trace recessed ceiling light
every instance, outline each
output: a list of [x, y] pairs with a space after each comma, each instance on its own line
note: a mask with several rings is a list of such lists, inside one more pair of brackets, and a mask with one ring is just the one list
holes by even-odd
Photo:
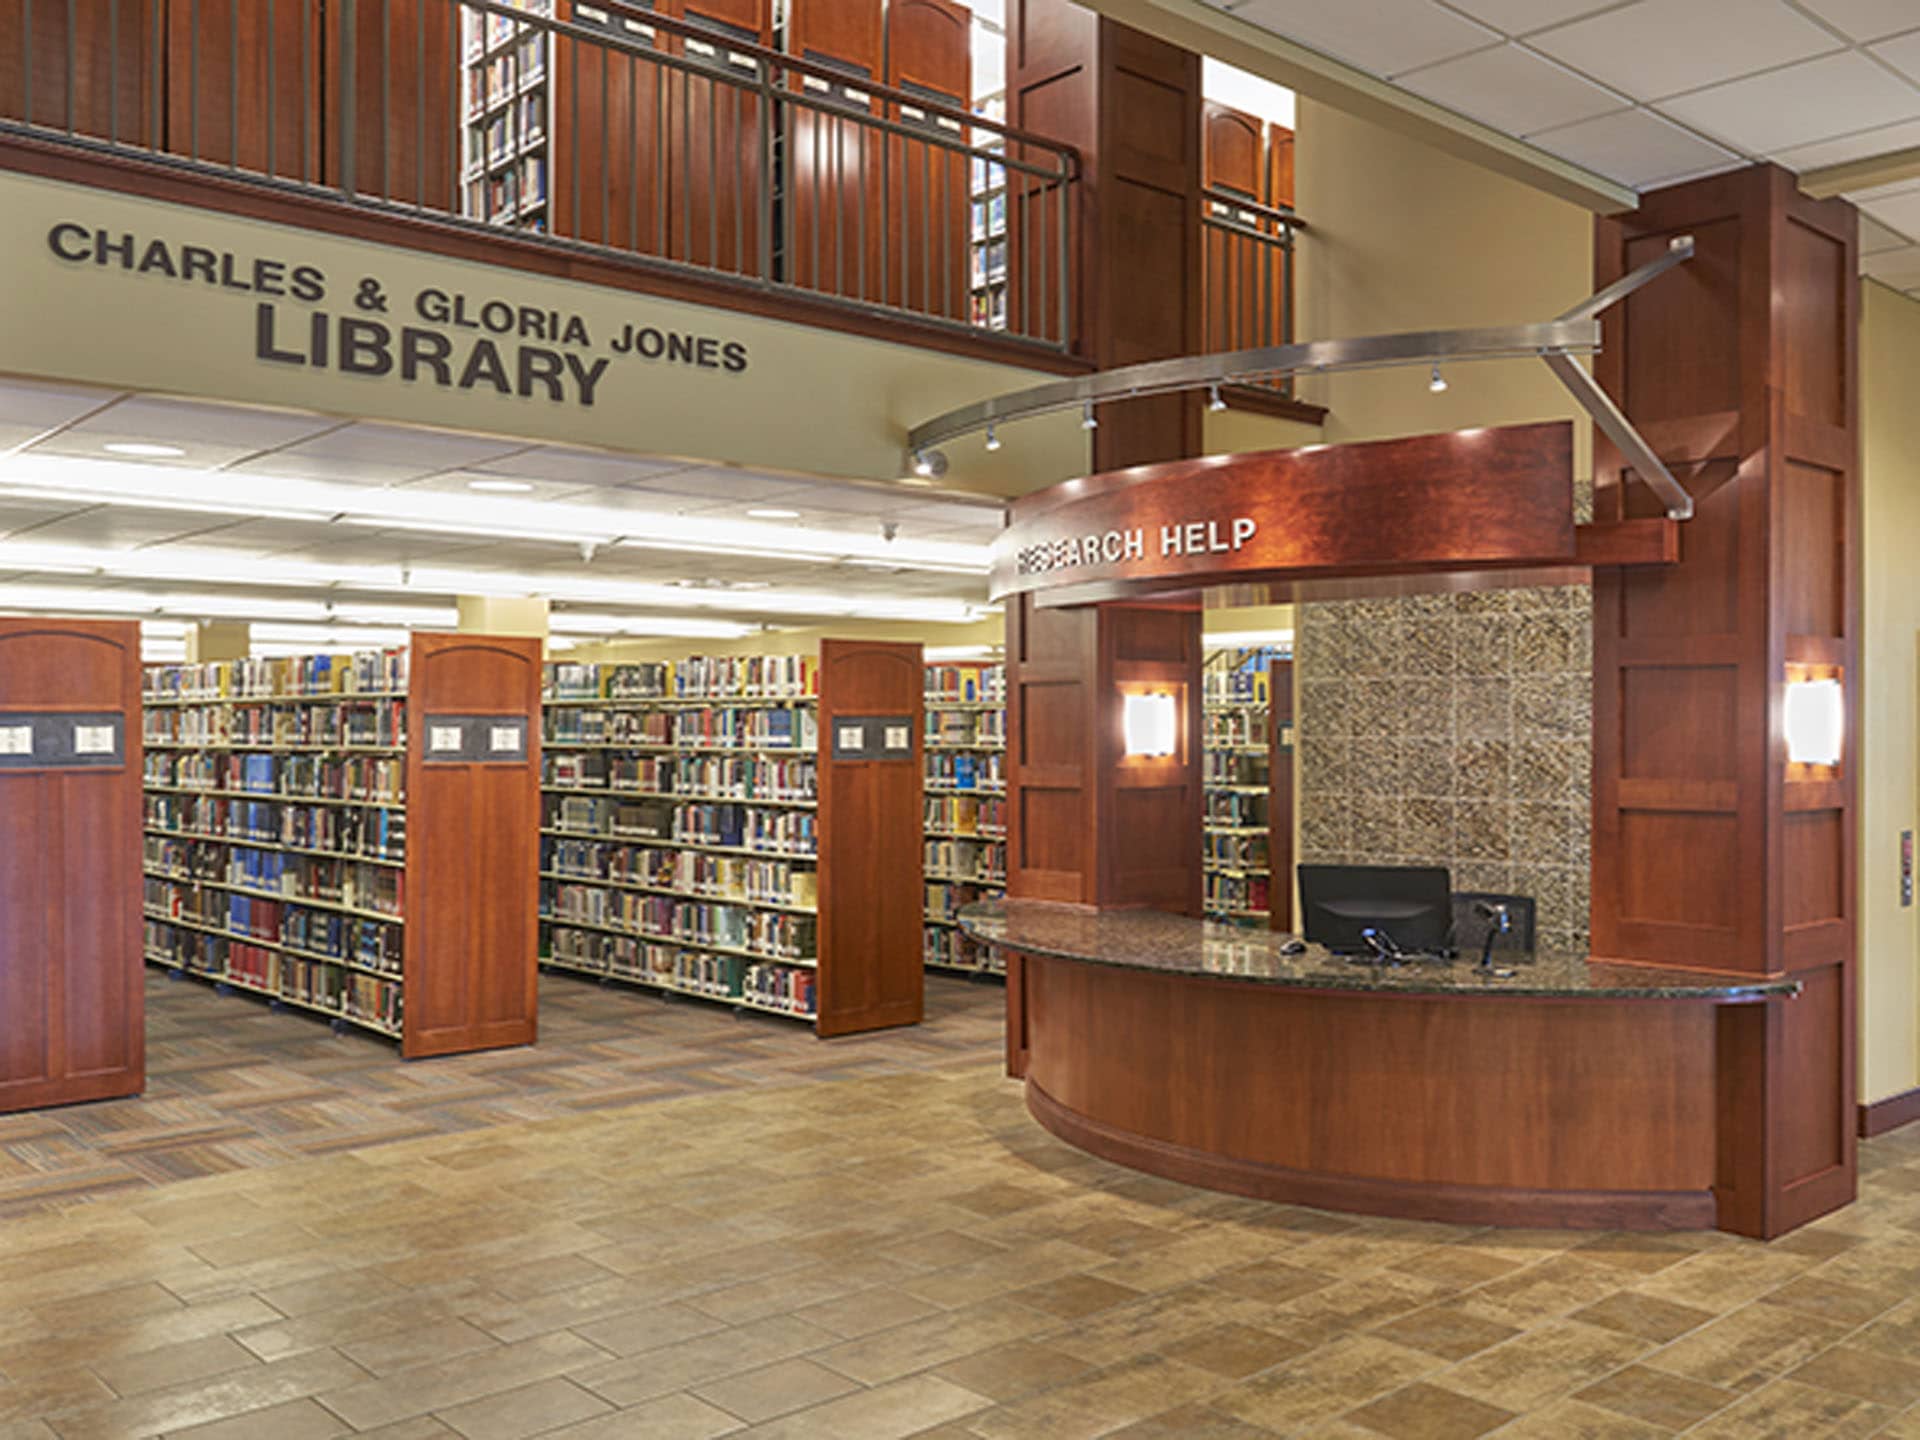
[[112, 442], [104, 445], [103, 449], [111, 453], [127, 456], [146, 458], [177, 458], [187, 454], [183, 448], [171, 445], [145, 442]]
[[746, 512], [749, 517], [758, 519], [771, 520], [783, 520], [800, 518], [800, 511], [782, 508], [751, 508]]
[[912, 476], [899, 477], [898, 484], [922, 488], [931, 488], [935, 483], [931, 478]]
[[530, 493], [536, 488], [533, 484], [521, 481], [508, 479], [476, 479], [468, 481], [468, 488], [475, 491], [495, 493]]

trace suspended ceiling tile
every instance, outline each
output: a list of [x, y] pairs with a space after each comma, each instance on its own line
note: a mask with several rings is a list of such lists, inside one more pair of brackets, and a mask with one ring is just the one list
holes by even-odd
[[0, 500], [0, 539], [18, 537], [22, 531], [51, 522], [82, 508], [67, 502], [27, 500]]
[[1797, 0], [1801, 8], [1817, 16], [1856, 42], [1874, 41], [1920, 25], [1920, 16], [1912, 0]]
[[747, 471], [709, 468], [682, 471], [641, 482], [629, 487], [712, 501], [728, 500], [750, 502], [785, 493], [796, 484], [791, 477], [775, 477]]
[[234, 522], [221, 517], [197, 516], [175, 511], [154, 511], [116, 506], [104, 506], [70, 511], [15, 538], [50, 544], [97, 546], [113, 549], [124, 549], [183, 541]]
[[1572, 123], [1626, 107], [1624, 99], [1537, 55], [1513, 45], [1504, 45], [1443, 62], [1403, 77], [1398, 83], [1415, 93], [1510, 134], [1520, 135]]
[[1883, 224], [1870, 215], [1863, 213], [1861, 219], [1859, 246], [1862, 257], [1884, 251], [1902, 248], [1915, 243], [1910, 238]]
[[1578, 18], [1617, 5], [1620, 0], [1451, 0], [1451, 7], [1492, 28], [1509, 35], [1523, 35]]
[[1816, 59], [1667, 101], [1661, 108], [1678, 119], [1752, 154], [1770, 154], [1790, 146], [1920, 117], [1920, 91], [1861, 54], [1850, 52]]
[[1883, 251], [1863, 258], [1862, 269], [1865, 274], [1900, 289], [1908, 289], [1920, 284], [1920, 245], [1910, 245], [1896, 250]]
[[1529, 44], [1602, 82], [1644, 100], [1696, 89], [1836, 50], [1842, 42], [1779, 0], [1641, 0], [1635, 4], [1600, 14], [1530, 37]]
[[20, 379], [0, 380], [0, 450], [18, 446], [50, 431], [77, 421], [87, 413], [111, 402], [118, 392], [93, 387], [67, 386]]
[[[604, 492], [597, 487], [571, 480], [561, 481], [540, 480], [530, 477], [476, 469], [455, 471], [404, 482], [396, 487], [412, 492], [469, 494], [488, 499], [505, 499], [527, 501], [569, 501], [600, 504]], [[486, 488], [493, 484], [510, 484], [528, 486], [526, 490], [499, 492]]]
[[[1920, 29], [1869, 47], [1871, 54], [1894, 67], [1911, 80], [1920, 81]], [[1915, 19], [1920, 21], [1920, 5], [1914, 8]]]
[[1701, 138], [1649, 111], [1631, 109], [1530, 136], [1530, 143], [1630, 186], [1643, 187], [1746, 163], [1738, 153]]
[[1255, 0], [1234, 8], [1233, 15], [1308, 47], [1378, 75], [1390, 76], [1498, 42], [1500, 34], [1423, 0]]
[[1920, 119], [1914, 119], [1828, 140], [1793, 146], [1776, 152], [1769, 157], [1790, 169], [1800, 172], [1864, 159], [1920, 145]]
[[692, 468], [684, 462], [648, 460], [638, 457], [552, 446], [538, 446], [472, 467], [487, 474], [552, 482], [572, 482], [580, 485], [609, 486], [621, 485]]
[[244, 472], [362, 484], [394, 484], [442, 471], [479, 466], [525, 449], [524, 444], [485, 437], [372, 423], [356, 423], [290, 446], [236, 467]]
[[1920, 190], [1908, 190], [1903, 192], [1857, 202], [1864, 211], [1883, 224], [1907, 236], [1920, 236]]

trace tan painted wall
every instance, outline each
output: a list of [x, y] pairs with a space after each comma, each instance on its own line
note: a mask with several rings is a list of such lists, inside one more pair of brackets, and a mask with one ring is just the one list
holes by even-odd
[[1898, 892], [1898, 833], [1920, 826], [1916, 800], [1916, 748], [1920, 746], [1920, 676], [1916, 672], [1916, 649], [1920, 636], [1920, 586], [1914, 559], [1920, 552], [1920, 411], [1912, 402], [1912, 378], [1920, 369], [1920, 304], [1869, 280], [1863, 283], [1861, 354], [1863, 445], [1863, 643], [1852, 695], [1860, 723], [1861, 1096], [1875, 1101], [1920, 1085], [1920, 910], [1900, 907]]
[[544, 597], [458, 596], [457, 600], [458, 630], [482, 634], [545, 637], [549, 632], [550, 602]]

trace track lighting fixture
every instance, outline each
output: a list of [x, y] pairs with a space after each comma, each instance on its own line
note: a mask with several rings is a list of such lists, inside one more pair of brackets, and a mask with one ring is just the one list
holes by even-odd
[[1442, 374], [1439, 366], [1437, 363], [1432, 367], [1429, 388], [1430, 392], [1437, 394], [1445, 392], [1449, 388], [1448, 383]]
[[1220, 382], [1214, 382], [1209, 387], [1209, 395], [1208, 410], [1215, 413], [1222, 412], [1228, 408], [1221, 392]]

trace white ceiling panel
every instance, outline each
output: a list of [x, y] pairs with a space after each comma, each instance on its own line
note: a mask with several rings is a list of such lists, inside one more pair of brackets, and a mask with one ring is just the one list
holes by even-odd
[[1630, 109], [1529, 137], [1533, 143], [1566, 159], [1636, 186], [1649, 186], [1676, 178], [1739, 166], [1745, 162], [1738, 153], [1700, 137], [1648, 111]]
[[1622, 0], [1448, 0], [1451, 7], [1488, 26], [1509, 35], [1524, 35], [1619, 5]]
[[96, 546], [118, 549], [142, 547], [194, 536], [231, 523], [219, 517], [196, 516], [180, 512], [143, 510], [118, 506], [100, 506], [68, 512], [59, 518], [10, 537], [48, 544]]
[[[557, 482], [482, 470], [456, 470], [402, 483], [398, 488], [418, 492], [474, 494], [524, 500], [567, 500], [584, 503], [599, 503], [604, 492], [599, 488], [574, 481]], [[523, 490], [500, 491], [489, 488], [501, 484], [529, 487]]]
[[[1900, 71], [1911, 80], [1920, 81], [1920, 30], [1869, 47], [1869, 53]], [[1920, 6], [1916, 6], [1916, 18], [1920, 20]]]
[[1842, 44], [1824, 29], [1777, 0], [1642, 0], [1529, 38], [1533, 46], [1608, 85], [1644, 101], [1680, 93], [1836, 50]]
[[621, 485], [694, 467], [680, 461], [649, 461], [639, 457], [553, 446], [536, 446], [472, 467], [478, 471], [506, 477], [601, 486]]
[[788, 493], [796, 483], [791, 477], [776, 477], [748, 471], [709, 468], [682, 471], [647, 480], [629, 488], [688, 497], [710, 502], [730, 501], [755, 502]]
[[1423, 0], [1412, 4], [1397, 0], [1249, 0], [1232, 11], [1238, 17], [1285, 35], [1303, 45], [1381, 75], [1391, 76], [1498, 42], [1500, 34]]
[[1548, 60], [1514, 45], [1504, 45], [1440, 63], [1403, 77], [1400, 84], [1415, 93], [1509, 133], [1521, 135], [1573, 123], [1624, 108], [1627, 101]]
[[1860, 251], [1863, 256], [1900, 248], [1914, 243], [1910, 238], [1883, 224], [1870, 215], [1862, 213], [1859, 241]]
[[524, 444], [483, 437], [380, 424], [357, 423], [248, 461], [234, 468], [253, 473], [361, 484], [394, 484], [442, 471], [480, 466], [525, 450]]
[[1858, 52], [1846, 52], [1756, 75], [1664, 102], [1663, 108], [1673, 116], [1753, 155], [1764, 155], [1809, 142], [1914, 118], [1920, 107], [1920, 91]]
[[1905, 290], [1920, 286], [1920, 245], [1909, 245], [1898, 249], [1879, 252], [1863, 258], [1862, 268], [1865, 273], [1894, 287]]
[[1920, 118], [1853, 134], [1776, 151], [1770, 158], [1797, 172], [1850, 162], [1920, 145]]
[[1920, 189], [1912, 189], [1861, 201], [1862, 207], [1881, 222], [1904, 235], [1920, 237]]
[[70, 424], [114, 399], [116, 392], [90, 387], [65, 386], [21, 379], [0, 379], [0, 449], [12, 449], [48, 432]]
[[1920, 18], [1913, 0], [1795, 0], [1800, 8], [1818, 17], [1856, 42], [1870, 42], [1920, 25]]
[[266, 450], [336, 427], [341, 422], [328, 418], [161, 398], [129, 397], [86, 417], [35, 445], [36, 453], [111, 459], [118, 458], [106, 446], [131, 443], [168, 445], [184, 452], [175, 457], [143, 457], [147, 462], [186, 468], [220, 468]]

